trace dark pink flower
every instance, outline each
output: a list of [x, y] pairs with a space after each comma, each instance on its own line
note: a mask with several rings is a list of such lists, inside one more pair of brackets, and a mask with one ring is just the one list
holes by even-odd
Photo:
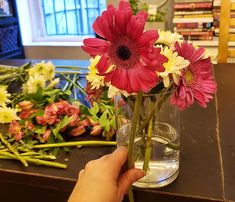
[[213, 78], [213, 74], [212, 69], [213, 66], [209, 57], [204, 59], [205, 48], [196, 48], [189, 42], [185, 41], [181, 43], [175, 42], [175, 49], [179, 55], [188, 60], [189, 60], [190, 64], [187, 68], [183, 69], [181, 77], [175, 93], [173, 95], [171, 99], [171, 103], [176, 105], [182, 110], [190, 106], [195, 100], [201, 107], [206, 107], [210, 99], [214, 99], [212, 95], [216, 92], [216, 84]]
[[66, 115], [70, 116], [75, 114], [79, 114], [80, 112], [80, 111], [79, 107], [76, 106], [71, 104], [68, 102], [64, 100], [60, 100], [59, 102], [55, 103], [56, 107], [58, 108], [58, 112], [56, 112], [60, 115]]
[[20, 141], [22, 138], [24, 134], [21, 130], [22, 128], [22, 127], [19, 122], [14, 120], [14, 121], [11, 122], [9, 126], [9, 133], [14, 136], [14, 137], [16, 141]]
[[45, 117], [41, 116], [37, 116], [36, 118], [36, 122], [41, 125], [45, 125], [43, 126], [47, 125], [47, 121]]
[[[52, 103], [48, 105], [45, 108], [43, 118], [42, 116], [41, 121], [42, 123], [40, 124], [44, 125], [43, 123], [46, 121], [47, 124], [51, 125], [57, 123], [59, 120], [57, 113], [58, 112], [58, 108], [55, 103]], [[38, 118], [37, 121], [39, 120], [40, 121]]]
[[93, 38], [85, 39], [83, 49], [92, 56], [100, 55], [102, 56], [97, 65], [97, 69], [101, 75], [105, 76], [105, 82], [111, 82], [111, 84], [119, 89], [124, 90], [130, 93], [142, 91], [147, 92], [156, 85], [158, 78], [156, 71], [160, 72], [164, 71], [163, 63], [167, 62], [167, 58], [160, 54], [160, 48], [155, 48], [154, 45], [159, 36], [158, 37], [158, 32], [153, 30], [144, 32], [144, 26], [147, 19], [147, 14], [142, 11], [133, 16], [131, 7], [129, 3], [122, 0], [119, 4], [119, 8], [117, 9], [110, 5], [107, 10], [103, 12], [101, 16], [96, 19], [93, 26], [95, 33], [107, 40]]

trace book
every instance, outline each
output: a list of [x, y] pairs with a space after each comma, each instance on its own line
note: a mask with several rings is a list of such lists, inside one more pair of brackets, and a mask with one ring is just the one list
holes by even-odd
[[195, 31], [190, 31], [188, 32], [178, 32], [182, 35], [187, 36], [213, 36], [213, 31], [202, 31], [204, 32], [198, 31], [193, 32]]
[[211, 14], [198, 14], [194, 15], [175, 15], [174, 18], [213, 18], [213, 15]]
[[177, 15], [191, 15], [206, 14], [211, 14], [211, 10], [200, 10], [198, 11], [175, 11], [174, 13], [175, 17]]
[[184, 39], [187, 40], [213, 40], [213, 36], [184, 36]]
[[208, 31], [212, 31], [215, 29], [213, 27], [209, 28], [204, 27], [203, 29], [203, 27], [199, 28], [176, 28], [175, 26], [174, 31], [177, 32], [199, 32]]
[[175, 3], [189, 3], [202, 2], [213, 2], [213, 0], [174, 0]]
[[194, 23], [203, 22], [205, 23], [210, 22], [208, 23], [212, 22], [213, 22], [213, 18], [175, 18], [174, 16], [173, 21], [173, 23], [192, 23], [190, 22]]
[[190, 10], [205, 9], [212, 9], [213, 3], [211, 2], [198, 2], [194, 3], [175, 3], [174, 5], [174, 9], [177, 10]]
[[210, 28], [212, 27], [212, 23], [199, 23], [195, 22], [197, 23], [177, 23], [175, 24], [176, 28]]

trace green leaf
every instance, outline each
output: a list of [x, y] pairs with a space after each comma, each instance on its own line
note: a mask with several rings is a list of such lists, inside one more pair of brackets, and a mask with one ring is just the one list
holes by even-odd
[[47, 126], [36, 125], [36, 130], [34, 132], [38, 134], [44, 134], [47, 128]]
[[55, 143], [55, 137], [52, 135], [50, 135], [47, 142], [48, 144], [52, 143]]
[[87, 115], [91, 114], [89, 113], [89, 109], [85, 106], [83, 105], [81, 105], [79, 106], [80, 110], [80, 114]]
[[99, 107], [97, 103], [95, 101], [93, 104], [93, 107], [89, 109], [89, 111], [91, 114], [92, 115], [96, 116], [99, 111]]
[[104, 128], [105, 131], [109, 131], [110, 129], [110, 125], [108, 117], [109, 118], [108, 116], [109, 114], [108, 110], [107, 110], [105, 111], [104, 112], [101, 116], [99, 120], [100, 125]]
[[116, 119], [114, 115], [113, 115], [110, 122], [110, 126], [114, 129], [116, 129]]
[[59, 131], [66, 126], [72, 121], [73, 117], [64, 116], [62, 120], [57, 124], [56, 128], [52, 129], [52, 131], [55, 137], [61, 140], [63, 140], [62, 136], [60, 135]]

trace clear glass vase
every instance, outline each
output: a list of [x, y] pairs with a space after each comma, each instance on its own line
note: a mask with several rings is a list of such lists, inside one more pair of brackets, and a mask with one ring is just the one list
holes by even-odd
[[[136, 134], [134, 141], [132, 157], [135, 167], [146, 171], [146, 175], [134, 184], [134, 186], [146, 188], [161, 187], [169, 184], [175, 180], [178, 175], [179, 169], [179, 113], [175, 106], [169, 105], [169, 100], [170, 94], [156, 94], [152, 95], [144, 95], [141, 104], [139, 111], [139, 115], [137, 127], [135, 128]], [[135, 102], [135, 96], [124, 98], [124, 102], [116, 101], [119, 105], [117, 115], [117, 124], [118, 128], [117, 133], [117, 140], [118, 146], [123, 145], [128, 145], [129, 137], [131, 133], [133, 113]]]

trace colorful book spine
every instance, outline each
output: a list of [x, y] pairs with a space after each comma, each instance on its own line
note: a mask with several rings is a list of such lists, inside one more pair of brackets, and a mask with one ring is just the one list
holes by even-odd
[[177, 10], [190, 10], [205, 9], [212, 9], [213, 5], [213, 3], [211, 2], [200, 2], [198, 3], [175, 3], [174, 5], [174, 9]]
[[196, 32], [202, 32], [205, 31], [203, 32], [208, 31], [214, 31], [213, 27], [209, 29], [205, 27], [206, 28], [200, 27], [202, 28], [175, 28], [174, 31], [177, 32], [193, 32], [191, 31]]
[[213, 36], [184, 36], [184, 39], [187, 40], [213, 40]]
[[201, 10], [199, 11], [176, 11], [175, 10], [174, 15], [191, 15], [206, 14], [211, 14], [211, 11], [209, 10]]
[[208, 23], [213, 22], [213, 18], [212, 17], [210, 18], [175, 18], [174, 16], [173, 21], [173, 23], [192, 23], [203, 22], [205, 23], [210, 22]]
[[175, 15], [174, 18], [213, 18], [213, 15], [211, 14], [198, 14], [194, 15]]
[[212, 27], [212, 23], [177, 23], [175, 24], [176, 28], [210, 28]]
[[213, 32], [211, 31], [207, 31], [203, 32], [199, 31], [191, 31], [187, 32], [178, 32], [182, 35], [187, 36], [213, 36]]
[[175, 3], [189, 3], [202, 2], [213, 2], [213, 0], [175, 0]]

